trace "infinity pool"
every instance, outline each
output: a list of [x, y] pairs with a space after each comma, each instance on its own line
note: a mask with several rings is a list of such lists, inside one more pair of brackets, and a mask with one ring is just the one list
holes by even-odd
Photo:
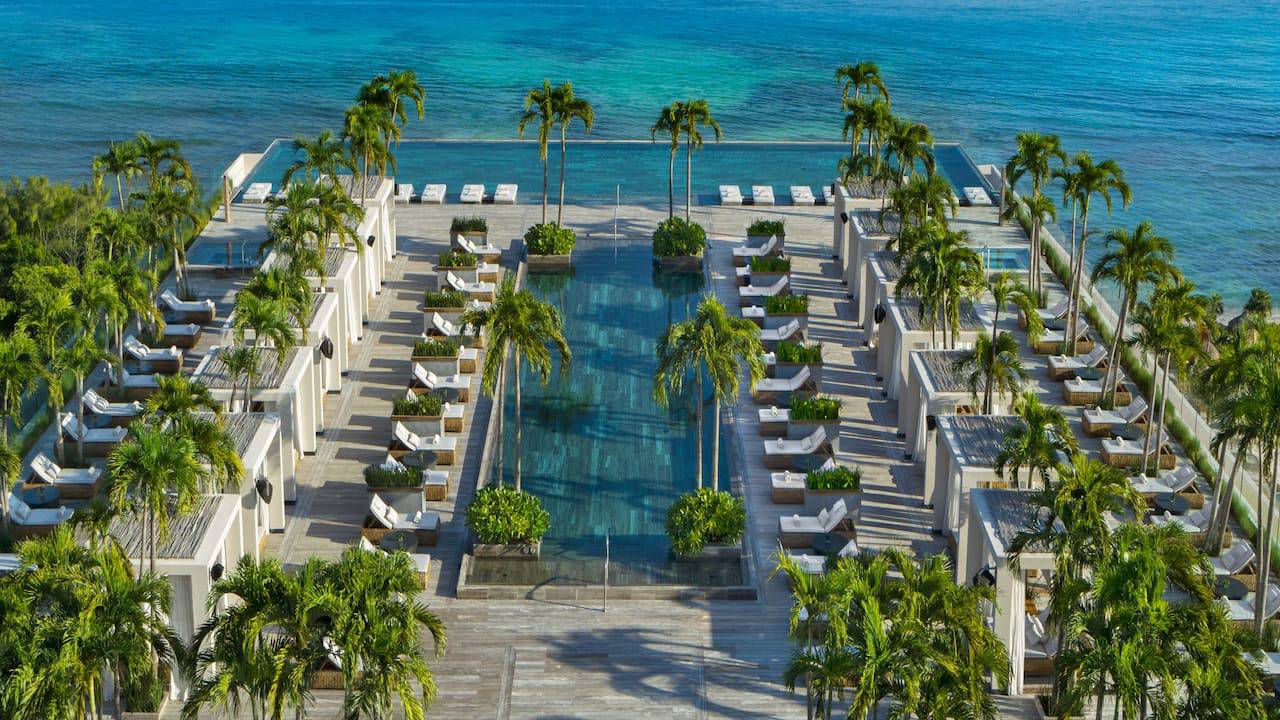
[[[529, 274], [526, 285], [538, 297], [561, 308], [573, 360], [566, 375], [555, 374], [545, 388], [527, 367], [523, 376], [523, 489], [540, 497], [551, 516], [551, 528], [542, 545], [542, 559], [534, 562], [481, 559], [474, 562], [468, 583], [533, 585], [554, 579], [598, 583], [602, 574], [606, 532], [610, 539], [610, 584], [629, 585], [666, 584], [739, 585], [742, 578], [740, 563], [672, 562], [664, 526], [666, 511], [677, 496], [695, 488], [696, 427], [692, 397], [673, 397], [669, 409], [660, 408], [652, 397], [656, 341], [668, 324], [686, 319], [703, 294], [701, 275], [654, 272], [649, 242], [645, 240], [580, 240], [574, 255], [575, 274]], [[511, 484], [513, 439], [507, 431], [502, 482]], [[712, 424], [708, 421], [705, 436], [705, 476], [710, 483]], [[720, 487], [730, 484], [726, 443], [721, 443]], [[506, 428], [513, 428], [513, 403], [509, 393], [506, 402]]]

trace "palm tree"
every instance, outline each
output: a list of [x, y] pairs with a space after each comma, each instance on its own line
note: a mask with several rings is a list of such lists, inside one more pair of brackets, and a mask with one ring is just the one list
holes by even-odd
[[306, 277], [291, 266], [275, 266], [259, 270], [237, 294], [237, 303], [242, 294], [252, 295], [261, 299], [278, 301], [284, 308], [295, 327], [300, 328], [302, 341], [306, 341], [313, 308], [314, 291]]
[[391, 156], [390, 147], [392, 139], [399, 141], [402, 131], [408, 120], [408, 108], [416, 111], [417, 119], [422, 120], [425, 114], [426, 91], [419, 81], [414, 71], [410, 69], [401, 71], [393, 70], [386, 75], [378, 75], [362, 89], [360, 101], [382, 106], [390, 122], [386, 129], [385, 155]]
[[[800, 642], [800, 653], [811, 655], [818, 653], [827, 643], [815, 635], [816, 630], [825, 626], [825, 632], [832, 638], [834, 647], [843, 647], [847, 630], [844, 621], [849, 606], [844, 578], [833, 573], [810, 574], [781, 547], [775, 557], [777, 565], [770, 577], [782, 574], [787, 578], [792, 595], [788, 619], [790, 636]], [[815, 704], [823, 701], [814, 692], [813, 676], [820, 668], [809, 666], [807, 660], [794, 664], [783, 677], [788, 689], [793, 689], [795, 681], [802, 675], [806, 676], [807, 716], [810, 720], [814, 718]], [[825, 714], [829, 714], [831, 706], [828, 702], [822, 706]], [[792, 668], [798, 672], [793, 675]]]
[[1025, 466], [1028, 471], [1028, 486], [1032, 485], [1035, 477], [1039, 475], [1042, 485], [1048, 486], [1050, 479], [1049, 470], [1058, 465], [1060, 456], [1072, 456], [1077, 449], [1075, 436], [1062, 409], [1055, 406], [1044, 404], [1033, 391], [1025, 391], [1014, 401], [1012, 409], [1023, 421], [1022, 425], [1012, 430], [1006, 435], [1003, 447], [996, 457], [994, 470], [1002, 478], [1006, 469], [1011, 470], [1014, 485], [1018, 486], [1020, 469]]
[[251, 292], [240, 291], [236, 296], [233, 325], [237, 342], [243, 343], [251, 330], [254, 335], [253, 345], [258, 348], [273, 347], [277, 349], [278, 360], [283, 363], [285, 352], [297, 344], [297, 328], [293, 323], [289, 308], [279, 299], [260, 296]]
[[562, 225], [565, 194], [565, 177], [568, 127], [576, 120], [581, 121], [585, 133], [589, 133], [594, 124], [595, 118], [594, 108], [587, 100], [576, 97], [571, 82], [566, 82], [552, 90], [549, 103], [554, 121], [560, 127], [560, 170], [557, 225]]
[[674, 165], [677, 152], [679, 148], [682, 130], [680, 117], [677, 113], [677, 102], [669, 106], [663, 107], [657, 119], [651, 127], [651, 138], [655, 143], [659, 132], [670, 138], [669, 147], [668, 179], [669, 183], [669, 203], [668, 220], [674, 217]]
[[379, 106], [361, 103], [348, 108], [345, 113], [342, 138], [350, 148], [359, 165], [355, 173], [359, 188], [358, 198], [362, 204], [366, 198], [367, 177], [380, 168], [384, 171], [389, 163], [394, 168], [394, 159], [390, 157], [383, 139], [389, 125], [394, 128], [394, 123], [390, 123], [385, 111]]
[[956, 367], [958, 372], [967, 373], [967, 385], [972, 396], [976, 402], [980, 391], [982, 396], [981, 402], [982, 414], [987, 415], [992, 414], [993, 393], [997, 391], [1010, 398], [1018, 394], [1028, 377], [1019, 357], [1018, 343], [1012, 335], [1006, 332], [997, 333], [995, 339], [981, 331], [972, 349], [964, 352], [957, 360]]
[[900, 186], [905, 182], [900, 177], [913, 178], [917, 176], [916, 163], [923, 160], [927, 176], [934, 176], [933, 138], [927, 126], [921, 123], [901, 119], [897, 119], [889, 132], [886, 143], [888, 151], [896, 157], [896, 166], [900, 178], [896, 184]]
[[718, 123], [712, 116], [706, 99], [691, 99], [686, 101], [676, 101], [672, 106], [672, 111], [676, 118], [685, 142], [686, 158], [686, 221], [690, 220], [692, 176], [692, 154], [703, 146], [703, 138], [700, 128], [705, 127], [712, 129], [717, 144], [722, 138], [722, 131]]
[[848, 679], [857, 666], [856, 656], [847, 648], [829, 643], [820, 647], [799, 649], [793, 653], [792, 658], [783, 675], [784, 687], [793, 692], [799, 681], [804, 680], [809, 700], [809, 717], [821, 720], [831, 720], [835, 700], [843, 701]]
[[136, 420], [130, 427], [130, 438], [114, 448], [108, 460], [111, 483], [109, 490], [110, 501], [118, 510], [140, 512], [144, 523], [144, 543], [142, 549], [150, 560], [150, 571], [154, 574], [158, 545], [167, 534], [170, 518], [175, 514], [184, 514], [191, 511], [199, 494], [199, 481], [203, 472], [197, 459], [195, 446], [192, 440], [171, 427], [163, 429]]
[[[1185, 281], [1177, 282], [1164, 281], [1157, 285], [1146, 301], [1138, 304], [1134, 310], [1135, 324], [1138, 328], [1135, 338], [1136, 343], [1156, 357], [1156, 376], [1161, 378], [1158, 395], [1154, 393], [1155, 386], [1153, 378], [1153, 422], [1148, 423], [1141, 469], [1145, 474], [1149, 455], [1154, 454], [1157, 468], [1163, 442], [1163, 429], [1169, 379], [1173, 368], [1182, 367], [1192, 358], [1202, 354], [1201, 329], [1205, 322], [1203, 302], [1194, 293], [1194, 284]], [[1155, 435], [1154, 447], [1151, 439]]]
[[1057, 211], [1056, 206], [1052, 199], [1041, 193], [1036, 193], [1023, 201], [1024, 209], [1032, 225], [1031, 250], [1032, 265], [1031, 270], [1032, 289], [1039, 295], [1043, 294], [1043, 277], [1040, 260], [1044, 254], [1042, 247], [1041, 232], [1046, 222], [1057, 222]]
[[954, 193], [948, 181], [936, 174], [927, 174], [923, 176], [917, 175], [909, 178], [906, 183], [896, 182], [894, 189], [890, 191], [885, 208], [880, 213], [881, 221], [890, 213], [898, 214], [904, 228], [910, 225], [922, 225], [929, 219], [946, 228], [948, 212], [954, 218], [958, 205]]
[[[81, 428], [86, 427], [84, 423], [85, 405], [83, 397], [85, 390], [85, 379], [100, 363], [115, 364], [116, 357], [99, 344], [95, 336], [90, 332], [82, 332], [65, 351], [65, 364], [75, 377], [76, 407], [77, 422]], [[76, 440], [76, 461], [82, 464], [86, 459], [84, 452], [84, 434], [80, 433]], [[59, 428], [58, 435], [62, 434]]]
[[[1034, 198], [1041, 195], [1041, 188], [1052, 176], [1051, 162], [1056, 159], [1061, 167], [1067, 163], [1068, 158], [1057, 135], [1025, 131], [1017, 134], [1015, 141], [1015, 151], [1006, 164], [1004, 170], [1004, 180], [1012, 190], [1023, 176], [1030, 176], [1032, 191], [1029, 197]], [[1033, 252], [1034, 259], [1040, 257]]]
[[[24, 330], [18, 329], [0, 338], [0, 444], [8, 446], [10, 423], [17, 427], [20, 423], [22, 397], [33, 387], [40, 376], [40, 352], [38, 346]], [[7, 493], [0, 493], [4, 497], [7, 518]]]
[[713, 434], [712, 489], [718, 492], [718, 466], [720, 435], [720, 408], [722, 402], [731, 402], [738, 394], [741, 372], [745, 364], [752, 383], [764, 376], [763, 351], [759, 338], [759, 327], [748, 320], [729, 316], [724, 307], [713, 295], [707, 295], [699, 304], [694, 318], [668, 327], [657, 344], [658, 367], [654, 379], [654, 397], [660, 405], [667, 406], [668, 392], [681, 393], [687, 375], [691, 372], [697, 375], [695, 405], [697, 417], [698, 449], [697, 487], [702, 488], [703, 384], [703, 371], [712, 384], [715, 422]]
[[993, 331], [998, 333], [1000, 314], [1004, 308], [1021, 293], [1026, 289], [1007, 271], [1002, 271], [990, 275], [987, 280], [987, 289], [993, 297], [994, 310], [992, 324]]
[[133, 141], [109, 141], [106, 152], [93, 158], [93, 173], [96, 181], [100, 181], [104, 175], [110, 174], [115, 176], [116, 192], [121, 212], [125, 210], [125, 200], [124, 183], [130, 182], [140, 174], [142, 170], [138, 144]]
[[[872, 176], [879, 176], [882, 168], [883, 155], [881, 149], [886, 136], [892, 132], [896, 123], [887, 97], [876, 97], [866, 106], [864, 127], [868, 135], [867, 145], [868, 155], [875, 158], [875, 168]], [[899, 185], [900, 180], [900, 173], [894, 173], [893, 186]]]
[[111, 340], [116, 350], [117, 384], [123, 386], [124, 352], [124, 329], [131, 319], [140, 327], [145, 325], [152, 328], [153, 337], [160, 338], [164, 332], [164, 316], [152, 298], [157, 282], [155, 272], [143, 268], [137, 262], [105, 262], [100, 264], [100, 272], [105, 283], [109, 285], [117, 301], [108, 306], [107, 319]]
[[232, 391], [227, 403], [227, 409], [234, 411], [235, 407], [236, 383], [240, 377], [244, 377], [246, 382], [245, 399], [246, 397], [245, 411], [249, 411], [252, 403], [252, 383], [258, 371], [258, 349], [252, 346], [242, 345], [236, 347], [228, 348], [222, 351], [222, 361], [231, 381]]
[[186, 259], [186, 244], [183, 238], [184, 223], [190, 222], [194, 226], [199, 226], [200, 216], [196, 201], [195, 187], [190, 180], [165, 173], [153, 179], [150, 191], [143, 197], [145, 210], [153, 219], [156, 229], [155, 243], [167, 245], [173, 256], [175, 273], [179, 292], [185, 297], [190, 297]]
[[148, 192], [153, 192], [160, 177], [166, 175], [182, 179], [194, 186], [195, 176], [189, 163], [182, 154], [180, 144], [174, 139], [154, 139], [145, 133], [139, 132], [132, 142], [137, 152], [137, 164], [146, 171], [148, 178]]
[[1118, 389], [1120, 349], [1123, 344], [1128, 315], [1135, 303], [1142, 286], [1155, 284], [1163, 280], [1179, 278], [1181, 274], [1172, 263], [1173, 247], [1168, 239], [1157, 235], [1149, 222], [1144, 221], [1137, 226], [1132, 234], [1121, 228], [1112, 229], [1106, 237], [1108, 251], [1095, 263], [1090, 282], [1096, 283], [1100, 279], [1106, 279], [1115, 283], [1121, 291], [1122, 295], [1115, 339], [1111, 346], [1103, 388], [1104, 397], [1110, 391], [1112, 405]]
[[3, 503], [0, 510], [3, 514], [2, 522], [4, 537], [10, 537], [10, 521], [9, 494], [8, 490], [20, 476], [22, 469], [22, 458], [15, 449], [10, 446], [7, 439], [0, 440], [0, 497]]
[[282, 186], [288, 186], [295, 173], [302, 172], [305, 179], [318, 181], [325, 176], [336, 180], [340, 170], [346, 170], [354, 175], [357, 170], [346, 145], [329, 130], [323, 130], [314, 141], [300, 135], [292, 141], [292, 149], [296, 158], [286, 170], [281, 180]]
[[[931, 329], [931, 344], [933, 330], [940, 319], [944, 347], [951, 348], [958, 332], [962, 304], [979, 296], [986, 284], [980, 256], [967, 243], [967, 233], [938, 230], [926, 234], [905, 260], [894, 292], [897, 297], [914, 297], [918, 299], [921, 318]], [[949, 341], [947, 333], [948, 326], [953, 330]]]
[[851, 95], [853, 100], [858, 100], [864, 90], [869, 94], [874, 90], [888, 103], [889, 94], [881, 73], [876, 63], [872, 61], [860, 61], [855, 64], [842, 65], [836, 69], [834, 75], [835, 81], [841, 85], [842, 102], [849, 100]]
[[487, 308], [477, 307], [465, 309], [458, 321], [462, 328], [470, 328], [479, 333], [483, 329], [489, 336], [482, 372], [482, 389], [492, 397], [504, 370], [505, 357], [508, 351], [513, 352], [514, 410], [514, 487], [521, 492], [521, 377], [523, 373], [522, 361], [526, 359], [544, 386], [550, 379], [552, 359], [548, 344], [554, 345], [559, 357], [561, 372], [566, 370], [573, 356], [564, 337], [561, 315], [555, 306], [540, 301], [529, 291], [516, 289], [514, 278], [508, 275], [503, 280], [493, 302]]
[[90, 237], [95, 241], [100, 241], [103, 245], [101, 252], [108, 264], [115, 259], [117, 251], [129, 256], [144, 243], [140, 230], [140, 219], [137, 209], [118, 211], [108, 208], [103, 208], [95, 217], [89, 229]]
[[544, 79], [541, 87], [534, 87], [527, 92], [524, 99], [524, 109], [517, 126], [518, 135], [523, 138], [528, 125], [536, 121], [538, 125], [538, 141], [539, 157], [543, 165], [542, 206], [541, 222], [545, 224], [547, 219], [549, 167], [548, 162], [548, 146], [551, 132], [554, 127], [555, 119], [552, 103], [555, 92], [548, 79]]
[[1079, 332], [1077, 327], [1086, 241], [1088, 234], [1089, 215], [1093, 196], [1099, 196], [1103, 201], [1108, 214], [1112, 211], [1114, 193], [1119, 195], [1122, 206], [1127, 208], [1132, 198], [1131, 188], [1124, 178], [1124, 172], [1114, 160], [1106, 160], [1096, 164], [1088, 153], [1080, 152], [1073, 158], [1074, 172], [1073, 180], [1080, 210], [1080, 238], [1073, 264], [1074, 275], [1071, 280], [1069, 294], [1070, 298], [1067, 317], [1069, 326], [1066, 338], [1075, 338]]

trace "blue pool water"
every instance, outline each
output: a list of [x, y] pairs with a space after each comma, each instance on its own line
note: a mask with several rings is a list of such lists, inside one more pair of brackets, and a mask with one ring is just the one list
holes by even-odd
[[230, 244], [231, 262], [228, 264], [228, 248], [226, 243], [208, 240], [202, 240], [188, 249], [187, 258], [189, 264], [195, 266], [211, 266], [224, 267], [228, 265], [239, 268], [260, 266], [262, 258], [260, 251], [262, 242], [234, 242]]
[[[664, 525], [666, 511], [676, 497], [695, 488], [696, 434], [692, 396], [672, 397], [668, 408], [661, 408], [652, 398], [656, 340], [670, 323], [685, 320], [702, 295], [701, 275], [655, 272], [648, 241], [617, 241], [581, 240], [574, 254], [575, 274], [529, 274], [527, 285], [539, 298], [560, 308], [573, 359], [566, 375], [555, 374], [544, 388], [527, 365], [522, 376], [523, 448], [522, 487], [540, 497], [551, 516], [551, 528], [543, 543], [541, 562], [477, 561], [472, 582], [535, 584], [554, 577], [600, 582], [606, 532], [610, 537], [612, 582], [619, 584], [682, 583], [737, 584], [741, 578], [738, 564], [671, 563]], [[512, 483], [514, 402], [510, 391], [506, 403], [505, 483]], [[708, 395], [704, 454], [706, 483], [710, 484], [712, 425]], [[720, 462], [721, 489], [730, 487], [727, 446], [722, 444]]]
[[[961, 142], [978, 163], [1004, 162], [1018, 130], [1060, 133], [1068, 149], [1119, 160], [1135, 189], [1135, 205], [1112, 220], [1130, 227], [1147, 218], [1176, 244], [1182, 269], [1196, 282], [1239, 304], [1253, 284], [1280, 291], [1274, 206], [1280, 185], [1280, 5], [1274, 0], [1203, 3], [1005, 0], [909, 0], [875, 3], [816, 3], [797, 0], [502, 0], [395, 0], [262, 0], [235, 10], [211, 0], [140, 3], [123, 0], [7, 0], [0, 9], [0, 176], [42, 174], [63, 179], [87, 179], [90, 159], [109, 140], [142, 130], [180, 139], [202, 177], [212, 181], [237, 153], [264, 149], [273, 138], [336, 128], [359, 83], [392, 67], [415, 67], [428, 89], [428, 117], [405, 131], [413, 138], [513, 138], [523, 92], [544, 78], [569, 79], [597, 108], [596, 139], [646, 139], [659, 107], [678, 97], [707, 97], [729, 140], [839, 140], [838, 90], [830, 80], [833, 67], [867, 57], [878, 61], [891, 87], [894, 111], [929, 124], [938, 139]], [[466, 167], [449, 167], [446, 174], [466, 175]], [[497, 182], [501, 173], [486, 173], [483, 182]], [[624, 177], [623, 193], [639, 182]]]
[[987, 271], [992, 272], [1006, 271], [1015, 272], [1026, 272], [1030, 266], [1030, 250], [1026, 247], [996, 247], [994, 248], [979, 248], [979, 254]]

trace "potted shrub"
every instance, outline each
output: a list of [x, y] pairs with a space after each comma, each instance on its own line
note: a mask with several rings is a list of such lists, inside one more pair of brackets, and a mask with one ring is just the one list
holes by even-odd
[[803, 343], [788, 341], [780, 341], [775, 350], [775, 363], [766, 368], [771, 377], [786, 379], [792, 377], [804, 367], [808, 367], [811, 375], [817, 384], [821, 384], [823, 363], [821, 344], [804, 345]]
[[487, 245], [488, 231], [487, 222], [485, 218], [477, 216], [469, 217], [453, 217], [450, 228], [451, 242], [456, 244], [458, 238], [463, 237], [473, 244], [480, 245]]
[[805, 294], [790, 294], [766, 297], [764, 302], [765, 320], [765, 327], [774, 329], [784, 326], [793, 319], [797, 320], [802, 332], [807, 331], [808, 317], [809, 296]]
[[159, 667], [158, 673], [144, 672], [133, 678], [123, 678], [118, 688], [118, 697], [125, 710], [120, 713], [120, 717], [129, 720], [158, 720], [165, 709], [168, 701], [169, 674], [166, 666], [162, 663]]
[[371, 465], [364, 468], [363, 472], [368, 492], [390, 495], [394, 494], [421, 493], [423, 486], [423, 468], [415, 466], [405, 466], [401, 468], [391, 468], [380, 465]]
[[550, 526], [550, 516], [536, 496], [518, 491], [513, 488], [500, 486], [488, 486], [478, 490], [466, 510], [466, 525], [477, 536], [473, 552], [475, 557], [502, 557], [510, 559], [536, 558], [540, 551], [540, 542]]
[[668, 511], [665, 524], [667, 533], [671, 541], [673, 553], [679, 558], [691, 559], [741, 557], [741, 540], [745, 530], [746, 512], [743, 500], [723, 491], [716, 491], [705, 487], [679, 497]]
[[421, 308], [424, 313], [424, 331], [431, 331], [431, 317], [433, 313], [439, 313], [444, 319], [455, 323], [464, 310], [468, 300], [466, 293], [450, 288], [425, 291]]
[[531, 226], [523, 237], [527, 252], [526, 262], [529, 270], [565, 270], [570, 268], [572, 251], [576, 243], [576, 236], [574, 232], [555, 223], [541, 223]]
[[748, 246], [758, 247], [764, 244], [771, 237], [777, 236], [779, 240], [778, 251], [780, 253], [785, 244], [785, 225], [783, 220], [777, 219], [756, 218], [750, 224], [747, 229]]
[[771, 254], [770, 256], [756, 257], [751, 258], [749, 265], [750, 271], [749, 279], [751, 285], [760, 286], [772, 285], [779, 278], [790, 274], [791, 266], [791, 259]]
[[833, 450], [837, 449], [840, 425], [840, 413], [842, 401], [839, 397], [817, 395], [810, 397], [796, 398], [791, 402], [789, 423], [787, 435], [789, 439], [799, 439], [809, 436], [817, 427], [822, 427]]
[[392, 422], [400, 421], [412, 432], [419, 435], [433, 435], [445, 432], [462, 432], [462, 416], [444, 417], [444, 398], [436, 392], [426, 392], [397, 398], [392, 403]]
[[839, 500], [844, 500], [848, 511], [849, 518], [855, 522], [859, 519], [861, 504], [861, 470], [841, 466], [826, 470], [813, 470], [806, 475], [805, 492], [805, 511], [807, 515], [816, 515], [821, 509], [828, 509]]
[[415, 342], [411, 355], [411, 362], [421, 364], [428, 370], [440, 375], [453, 375], [459, 373], [475, 372], [477, 352], [464, 353], [461, 344], [456, 340], [436, 337], [421, 339]]
[[451, 272], [460, 279], [469, 282], [479, 281], [484, 282], [493, 282], [497, 280], [496, 266], [489, 264], [482, 264], [480, 256], [460, 249], [453, 249], [440, 255], [436, 268], [438, 276], [438, 287], [447, 287], [445, 279], [447, 273]]
[[652, 236], [653, 252], [658, 261], [659, 267], [663, 269], [690, 272], [698, 272], [702, 270], [704, 253], [706, 246], [706, 231], [698, 224], [679, 217], [675, 217], [659, 223]]

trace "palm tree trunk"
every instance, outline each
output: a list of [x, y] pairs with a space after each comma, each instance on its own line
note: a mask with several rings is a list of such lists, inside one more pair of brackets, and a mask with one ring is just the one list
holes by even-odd
[[1167, 397], [1167, 390], [1171, 373], [1171, 353], [1166, 353], [1159, 400], [1158, 415], [1159, 419], [1156, 423], [1156, 441], [1152, 451], [1154, 458], [1152, 462], [1153, 475], [1158, 475], [1160, 454], [1163, 445], [1165, 416], [1168, 404]]
[[677, 149], [677, 145], [672, 145], [669, 150], [669, 208], [668, 219], [672, 219], [674, 215], [674, 165]]
[[[1262, 473], [1261, 482], [1270, 482], [1268, 507], [1266, 511], [1265, 532], [1261, 531], [1263, 523], [1259, 522], [1260, 530], [1257, 543], [1260, 556], [1259, 569], [1255, 594], [1255, 632], [1262, 641], [1267, 608], [1268, 587], [1275, 509], [1276, 474], [1280, 467], [1280, 446], [1273, 446], [1271, 450], [1272, 459], [1271, 470], [1268, 477], [1265, 459], [1261, 459]], [[1258, 509], [1262, 513], [1262, 506], [1260, 502]]]
[[1103, 714], [1103, 705], [1105, 697], [1106, 685], [1105, 676], [1105, 672], [1100, 672], [1097, 687], [1097, 698], [1095, 720], [1102, 720]]
[[713, 406], [713, 411], [715, 415], [713, 423], [714, 427], [712, 461], [712, 490], [718, 492], [718, 477], [719, 463], [718, 463], [720, 444], [721, 422], [720, 399], [718, 394], [715, 394]]
[[1114, 407], [1118, 393], [1119, 375], [1118, 367], [1129, 308], [1133, 301], [1132, 294], [1126, 290], [1122, 303], [1115, 332], [1113, 336], [1103, 383], [1103, 397], [1110, 395], [1109, 406]]
[[697, 368], [698, 377], [696, 390], [695, 407], [697, 431], [697, 462], [696, 483], [697, 489], [702, 489], [703, 483], [703, 385], [701, 368]]
[[563, 220], [563, 212], [565, 196], [566, 145], [566, 135], [567, 123], [561, 123], [561, 156], [559, 180], [559, 191], [558, 204], [557, 225], [562, 226]]
[[[84, 371], [77, 371], [76, 376], [77, 398], [77, 419], [80, 427], [84, 429]], [[77, 463], [83, 463], [85, 458], [84, 449], [84, 432], [77, 437]]]
[[505, 374], [499, 377], [496, 383], [496, 401], [497, 405], [495, 409], [497, 413], [496, 428], [496, 436], [498, 440], [495, 447], [495, 466], [497, 470], [496, 485], [501, 487], [504, 474], [503, 455], [504, 441], [503, 436], [505, 400]]
[[[1241, 460], [1246, 450], [1243, 443], [1238, 449], [1226, 487], [1220, 499], [1215, 506], [1215, 522], [1205, 547], [1215, 554], [1220, 553], [1225, 539], [1225, 533], [1230, 515], [1230, 510], [1236, 481], [1241, 464]], [[1225, 443], [1223, 455], [1225, 459]]]
[[686, 140], [686, 221], [690, 220], [691, 214], [691, 169], [692, 147], [692, 128], [690, 128]]
[[516, 349], [514, 355], [515, 362], [514, 367], [514, 422], [515, 426], [514, 441], [514, 487], [517, 492], [522, 492], [521, 477], [521, 445], [522, 441], [521, 432], [521, 408], [520, 351]]
[[549, 162], [546, 153], [545, 144], [542, 149], [543, 161], [542, 205], [541, 221], [545, 225], [547, 221], [549, 171]]
[[1064, 335], [1064, 355], [1075, 355], [1075, 340], [1078, 332], [1077, 320], [1080, 309], [1080, 301], [1081, 279], [1083, 271], [1084, 256], [1087, 234], [1088, 216], [1088, 209], [1087, 204], [1083, 211], [1081, 225], [1081, 236], [1079, 241], [1075, 266], [1069, 289], [1069, 304], [1067, 322], [1068, 331]]
[[125, 201], [123, 193], [121, 176], [117, 173], [116, 177], [117, 193], [120, 209], [123, 213], [125, 209]]

